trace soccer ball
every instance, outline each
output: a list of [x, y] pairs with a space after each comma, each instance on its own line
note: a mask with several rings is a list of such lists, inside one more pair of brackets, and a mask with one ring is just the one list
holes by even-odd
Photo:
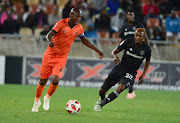
[[69, 100], [66, 105], [66, 110], [71, 114], [78, 114], [79, 113], [81, 109], [81, 106], [80, 102], [79, 102], [76, 100]]

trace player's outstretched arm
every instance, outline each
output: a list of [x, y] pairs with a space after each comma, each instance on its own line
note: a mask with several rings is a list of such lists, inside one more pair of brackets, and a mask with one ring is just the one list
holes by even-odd
[[85, 38], [87, 37], [82, 37], [80, 38], [83, 44], [97, 52], [99, 54], [99, 58], [102, 59], [104, 56], [104, 54], [100, 51], [92, 44]]
[[150, 62], [151, 57], [150, 59], [149, 57], [149, 59], [145, 61], [145, 63], [143, 72], [139, 78], [138, 86], [143, 82], [144, 78], [145, 75], [148, 69]]
[[119, 45], [120, 45], [123, 40], [124, 42], [124, 39], [120, 38]]
[[52, 30], [50, 30], [46, 36], [46, 38], [48, 42], [50, 47], [53, 47], [54, 46], [54, 42], [52, 42], [52, 38], [55, 33], [56, 35], [56, 32]]

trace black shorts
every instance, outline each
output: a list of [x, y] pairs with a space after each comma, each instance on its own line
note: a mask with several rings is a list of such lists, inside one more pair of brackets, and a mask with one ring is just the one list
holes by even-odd
[[133, 75], [131, 71], [131, 73], [129, 72], [125, 72], [125, 70], [124, 70], [119, 66], [121, 65], [117, 65], [110, 73], [109, 75], [101, 87], [103, 90], [107, 91], [113, 86], [117, 83], [121, 84], [121, 83], [125, 85], [125, 89], [134, 84], [134, 80], [136, 75], [136, 73], [135, 71]]

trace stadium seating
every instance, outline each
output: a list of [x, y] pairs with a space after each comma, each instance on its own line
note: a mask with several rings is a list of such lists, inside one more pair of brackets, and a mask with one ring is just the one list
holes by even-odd
[[59, 7], [63, 7], [64, 9], [65, 4], [69, 1], [67, 0], [57, 0], [57, 6]]
[[37, 36], [41, 35], [40, 34], [43, 30], [43, 28], [36, 28], [34, 31], [34, 35]]
[[33, 5], [34, 4], [39, 5], [40, 4], [40, 0], [26, 0], [28, 6], [29, 5]]
[[110, 44], [110, 42], [109, 41], [105, 41], [102, 39], [109, 39], [110, 35], [109, 32], [107, 32], [104, 30], [100, 31], [98, 31], [97, 34], [99, 39], [101, 39], [100, 42], [102, 44], [106, 43], [104, 44]]
[[157, 18], [153, 18], [151, 17], [147, 19], [146, 24], [146, 28], [149, 28], [160, 27], [160, 20]]
[[110, 34], [108, 33], [110, 32], [102, 31], [98, 31], [97, 34], [98, 34], [98, 38], [102, 38], [109, 39]]
[[[33, 34], [33, 33], [32, 29], [25, 27], [21, 27], [19, 31], [19, 35], [26, 36], [32, 36]], [[32, 41], [32, 38], [27, 37], [23, 37], [22, 40], [27, 41]]]
[[119, 34], [121, 33], [117, 32], [113, 32], [115, 33], [112, 33], [112, 38], [115, 39], [119, 39]]
[[[9, 36], [8, 38], [8, 36], [4, 38], [4, 33], [0, 38], [0, 40], [5, 40], [6, 43], [4, 47], [4, 44], [0, 47], [2, 54], [5, 52], [9, 55], [29, 55], [27, 54], [34, 55], [42, 55], [48, 45], [45, 37], [41, 38], [40, 34], [41, 31], [43, 31], [43, 28], [38, 28], [32, 31], [32, 29], [28, 28], [20, 28], [19, 32], [20, 36], [16, 38]], [[110, 37], [110, 33], [106, 31], [103, 30], [99, 31], [99, 28], [97, 33], [98, 37], [97, 41], [95, 45], [100, 49], [106, 54], [106, 57], [111, 58], [111, 53], [113, 49], [117, 46], [119, 42], [117, 41], [119, 38], [119, 32], [112, 33], [112, 40]], [[161, 59], [164, 60], [176, 60], [180, 58], [178, 52], [179, 54], [179, 44], [177, 43], [174, 47], [169, 45], [165, 47], [164, 44], [158, 45], [157, 43], [157, 48], [155, 49], [152, 45], [151, 49], [152, 47], [153, 60], [158, 60], [158, 55], [156, 54], [160, 54]], [[163, 39], [166, 38], [166, 34], [165, 27], [162, 26], [165, 25], [165, 20], [166, 16], [163, 17], [161, 24], [160, 25], [160, 20], [157, 18], [153, 18], [149, 16], [150, 18], [147, 19], [145, 24], [148, 34], [150, 41], [152, 41], [153, 37], [153, 31], [157, 28], [161, 30], [163, 34]], [[92, 51], [87, 48], [79, 41], [77, 42], [75, 41], [74, 45], [73, 45], [69, 54], [69, 56], [78, 57], [94, 57], [94, 51]], [[59, 11], [59, 14], [62, 14], [63, 9], [69, 0], [56, 0], [57, 5], [53, 5], [49, 4], [44, 6], [45, 8], [46, 6], [47, 14], [53, 13], [52, 12], [55, 6], [57, 6]], [[36, 13], [39, 9], [39, 6], [43, 6], [40, 3], [41, 0], [26, 0], [27, 5], [28, 5], [30, 10], [29, 10], [32, 14]], [[18, 15], [22, 14], [24, 2], [20, 0], [22, 3], [18, 2], [19, 0], [14, 0], [12, 1], [13, 5], [13, 12], [17, 14]], [[139, 0], [139, 9], [143, 9], [141, 7], [146, 4], [151, 0]], [[100, 14], [95, 15], [89, 14], [92, 15], [92, 22], [94, 25], [96, 18], [100, 18]], [[81, 23], [85, 31], [87, 28], [87, 23], [81, 22], [83, 23]], [[135, 11], [136, 15], [141, 18], [141, 13], [142, 12]], [[180, 19], [180, 10], [177, 10], [177, 15]], [[79, 0], [72, 0], [73, 3], [79, 1]], [[89, 3], [93, 0], [87, 0], [88, 4]], [[136, 8], [134, 4], [133, 3], [132, 8]], [[40, 37], [40, 38], [35, 38], [34, 35]], [[154, 2], [156, 2], [156, 3], [163, 0], [159, 0]], [[80, 5], [80, 3], [85, 0], [81, 0], [79, 3]], [[161, 14], [158, 15], [161, 19]], [[22, 45], [22, 48], [17, 46]], [[90, 12], [95, 13], [91, 12], [94, 11], [90, 9]], [[38, 48], [37, 50], [35, 46], [35, 44]], [[126, 9], [130, 8], [129, 6], [128, 8], [124, 8]], [[99, 42], [100, 40], [100, 46], [99, 44], [98, 40]], [[5, 49], [10, 49], [9, 51]], [[37, 52], [39, 53], [35, 52], [34, 51], [39, 51]], [[142, 18], [145, 18], [145, 16], [143, 17]], [[32, 50], [33, 49], [33, 52], [31, 52]], [[22, 25], [19, 26], [22, 27]], [[15, 48], [18, 47], [18, 49]], [[93, 39], [88, 39], [91, 40]], [[32, 49], [30, 48], [33, 47]]]
[[21, 27], [23, 28], [20, 28], [19, 34], [22, 35], [31, 36], [33, 34], [32, 29], [25, 27]]

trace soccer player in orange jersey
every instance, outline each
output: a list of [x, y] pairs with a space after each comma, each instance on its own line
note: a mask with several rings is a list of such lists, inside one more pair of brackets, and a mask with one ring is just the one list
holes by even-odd
[[49, 43], [49, 45], [45, 52], [43, 56], [41, 70], [40, 80], [37, 86], [35, 100], [34, 99], [34, 104], [32, 110], [32, 112], [38, 112], [38, 110], [41, 104], [40, 99], [40, 98], [50, 75], [52, 75], [52, 81], [50, 85], [46, 95], [44, 96], [44, 100], [43, 109], [45, 110], [49, 110], [49, 104], [50, 98], [57, 88], [59, 82], [61, 78], [67, 61], [68, 53], [75, 39], [79, 36], [83, 44], [92, 49], [98, 53], [100, 57], [98, 58], [102, 59], [105, 55], [100, 51], [86, 39], [82, 25], [78, 23], [81, 19], [82, 15], [80, 10], [76, 8], [72, 8], [69, 14], [69, 18], [58, 21], [55, 25], [48, 33], [46, 36], [47, 40]]

